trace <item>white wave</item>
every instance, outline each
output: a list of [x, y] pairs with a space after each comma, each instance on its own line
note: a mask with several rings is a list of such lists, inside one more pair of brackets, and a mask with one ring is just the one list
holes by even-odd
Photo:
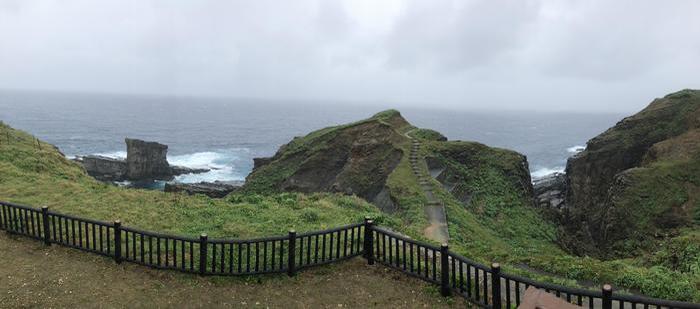
[[168, 162], [172, 165], [182, 166], [194, 168], [224, 168], [227, 166], [224, 164], [232, 159], [230, 155], [218, 152], [197, 152], [199, 153], [187, 154], [183, 155], [171, 156], [168, 158]]
[[[192, 153], [190, 154], [168, 156], [168, 162], [172, 165], [182, 166], [192, 168], [203, 168], [210, 169], [209, 172], [197, 174], [188, 174], [176, 176], [175, 182], [188, 183], [222, 181], [235, 181], [244, 180], [246, 175], [244, 171], [240, 171], [234, 167], [244, 159], [235, 154], [243, 152], [242, 157], [247, 157], [246, 153], [251, 151], [247, 148], [236, 148], [219, 151], [212, 151]], [[111, 152], [96, 153], [92, 154], [111, 158], [125, 159], [127, 155], [127, 151], [115, 151]], [[121, 186], [130, 186], [130, 182], [127, 181], [117, 184]]]
[[127, 155], [127, 152], [125, 151], [112, 151], [114, 152], [96, 153], [92, 154], [94, 155], [101, 156], [110, 158], [125, 159]]
[[114, 183], [118, 185], [118, 186], [123, 187], [130, 186], [132, 183], [130, 181], [126, 180], [124, 181], [118, 181]]
[[[237, 148], [235, 149], [229, 149], [215, 152], [211, 151], [180, 155], [171, 156], [167, 159], [171, 165], [176, 165], [194, 168], [206, 168], [211, 169], [209, 172], [196, 174], [188, 174], [176, 176], [175, 182], [187, 183], [223, 181], [245, 180], [245, 173], [236, 168], [237, 164], [242, 160], [236, 153], [249, 152], [248, 148]], [[244, 153], [243, 157], [247, 157]]]
[[546, 168], [541, 168], [534, 170], [536, 171], [531, 172], [531, 177], [534, 179], [539, 179], [552, 174], [556, 173], [560, 173], [564, 172], [565, 168], [564, 167], [560, 167], [548, 168], [544, 167]]
[[245, 179], [245, 176], [238, 172], [232, 167], [227, 167], [220, 169], [210, 170], [209, 172], [196, 174], [187, 174], [176, 176], [174, 180], [175, 182], [186, 183], [211, 182], [217, 181], [230, 181], [239, 180], [241, 181]]
[[572, 153], [578, 153], [585, 150], [586, 146], [576, 145], [578, 146], [575, 146], [567, 148], [567, 152]]

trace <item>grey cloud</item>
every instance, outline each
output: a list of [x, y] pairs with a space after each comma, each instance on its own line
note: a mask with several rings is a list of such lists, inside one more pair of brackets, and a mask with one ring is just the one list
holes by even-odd
[[561, 15], [541, 22], [542, 31], [550, 34], [542, 44], [547, 48], [541, 48], [543, 69], [548, 74], [605, 81], [624, 80], [645, 74], [656, 69], [677, 61], [691, 61], [692, 57], [700, 56], [700, 50], [696, 47], [700, 40], [700, 20], [696, 17], [700, 9], [700, 3], [696, 1], [679, 1], [663, 3], [644, 1], [584, 1], [575, 5], [557, 8]]
[[258, 97], [285, 100], [354, 101], [398, 106], [416, 104], [459, 109], [613, 110], [634, 112], [654, 97], [683, 88], [700, 88], [700, 20], [696, 15], [700, 10], [700, 2], [689, 0], [668, 1], [510, 1], [466, 0], [462, 1], [340, 0], [259, 1], [111, 0], [97, 1], [85, 0], [0, 0], [0, 89], [40, 89], [74, 91]]
[[449, 1], [411, 2], [405, 13], [398, 21], [394, 32], [388, 40], [389, 64], [395, 67], [410, 66], [408, 67], [424, 66], [447, 71], [460, 71], [474, 67], [487, 65], [512, 49], [518, 49], [532, 29], [533, 24], [537, 21], [539, 3], [535, 1], [508, 1], [479, 0], [475, 1]]

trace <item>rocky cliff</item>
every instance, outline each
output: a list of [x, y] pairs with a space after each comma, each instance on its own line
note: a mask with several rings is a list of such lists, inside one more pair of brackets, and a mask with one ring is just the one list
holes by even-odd
[[404, 155], [404, 151], [398, 144], [406, 141], [406, 137], [401, 134], [400, 130], [410, 125], [397, 112], [376, 115], [369, 119], [351, 124], [322, 129], [311, 133], [304, 137], [298, 137], [280, 148], [272, 158], [255, 158], [255, 168], [247, 178], [245, 188], [266, 191], [329, 192], [338, 192], [357, 195], [387, 210], [394, 208], [392, 200], [387, 198], [386, 189], [386, 181]]
[[[254, 171], [247, 177], [243, 191], [265, 192], [284, 191], [313, 192], [334, 192], [356, 195], [371, 202], [387, 213], [398, 215], [415, 226], [423, 226], [426, 238], [439, 242], [446, 242], [448, 238], [448, 221], [450, 214], [446, 212], [446, 205], [482, 215], [485, 210], [494, 217], [502, 207], [531, 206], [532, 189], [526, 157], [510, 150], [493, 148], [474, 142], [449, 141], [441, 134], [432, 130], [416, 128], [406, 121], [398, 111], [390, 110], [379, 113], [368, 119], [345, 125], [325, 128], [295, 139], [281, 147], [273, 157], [254, 159]], [[467, 221], [464, 214], [454, 214], [456, 225], [449, 229], [464, 230], [460, 225]]]
[[566, 169], [567, 185], [566, 202], [568, 210], [564, 215], [562, 243], [568, 250], [579, 254], [591, 254], [603, 257], [624, 256], [653, 247], [656, 240], [679, 235], [681, 227], [697, 227], [700, 216], [700, 91], [684, 90], [655, 100], [647, 107], [635, 115], [625, 118], [610, 129], [589, 141], [585, 150], [569, 159]]
[[83, 166], [88, 174], [98, 180], [107, 182], [129, 180], [137, 181], [148, 180], [171, 180], [177, 175], [195, 173], [201, 173], [209, 171], [208, 169], [195, 169], [178, 166], [171, 166], [167, 161], [167, 152], [168, 146], [155, 142], [148, 142], [140, 140], [126, 138], [125, 141], [127, 145], [127, 157], [125, 160], [105, 157], [101, 156], [89, 156], [79, 157], [74, 160]]
[[168, 146], [155, 142], [147, 142], [142, 140], [126, 138], [125, 140], [127, 147], [127, 156], [126, 160], [127, 168], [127, 177], [130, 179], [166, 179], [172, 177], [172, 172], [169, 164], [167, 160], [167, 156]]

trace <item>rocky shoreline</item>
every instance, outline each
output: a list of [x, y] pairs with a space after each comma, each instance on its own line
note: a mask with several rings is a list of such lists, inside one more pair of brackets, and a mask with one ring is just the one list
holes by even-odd
[[127, 172], [127, 161], [124, 159], [113, 158], [96, 155], [89, 155], [73, 158], [72, 160], [79, 163], [85, 168], [89, 175], [98, 180], [105, 182], [138, 181], [155, 180], [163, 180], [167, 181], [171, 180], [176, 176], [187, 174], [196, 174], [209, 172], [211, 169], [195, 168], [190, 168], [182, 166], [169, 166], [170, 170], [168, 173], [158, 175], [154, 177], [136, 178], [129, 177]]
[[170, 182], [165, 184], [164, 191], [167, 192], [183, 192], [190, 195], [199, 194], [203, 194], [213, 198], [223, 198], [229, 194], [238, 190], [243, 186], [244, 182], [242, 181], [216, 181], [212, 182], [186, 183], [174, 183]]
[[557, 172], [533, 181], [533, 187], [535, 202], [536, 205], [540, 207], [552, 209], [560, 211], [566, 208], [566, 193], [567, 189], [566, 174], [564, 173]]
[[80, 156], [73, 159], [84, 167], [88, 174], [98, 180], [107, 182], [132, 181], [164, 180], [168, 181], [179, 175], [197, 173], [204, 173], [210, 171], [210, 169], [201, 169], [170, 165], [167, 160], [167, 154], [168, 146], [163, 144], [135, 139], [126, 138], [125, 142], [127, 146], [127, 155], [126, 159], [120, 159], [94, 155]]

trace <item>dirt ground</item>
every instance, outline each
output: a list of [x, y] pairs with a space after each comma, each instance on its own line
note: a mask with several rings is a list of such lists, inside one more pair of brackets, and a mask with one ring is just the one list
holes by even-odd
[[118, 265], [111, 259], [55, 245], [46, 248], [41, 242], [0, 232], [0, 308], [32, 307], [51, 308], [162, 308], [173, 307], [184, 308], [245, 307], [268, 308], [363, 308], [370, 307], [393, 308], [416, 308], [465, 307], [466, 303], [460, 297], [442, 298], [435, 287], [382, 266], [367, 266], [365, 260], [359, 258], [342, 263], [303, 271], [293, 278], [282, 275], [268, 275], [260, 277], [233, 278], [227, 277], [202, 277], [169, 271], [159, 271], [127, 263]]

